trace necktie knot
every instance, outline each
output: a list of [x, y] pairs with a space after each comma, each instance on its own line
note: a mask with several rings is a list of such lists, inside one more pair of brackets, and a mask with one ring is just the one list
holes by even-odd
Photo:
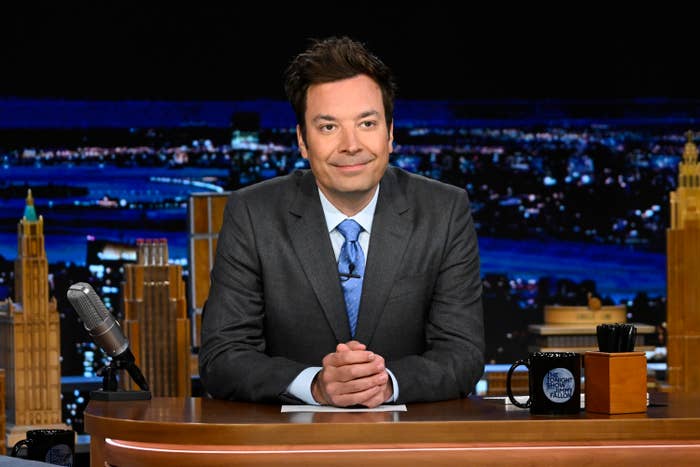
[[355, 220], [350, 219], [346, 219], [337, 226], [337, 230], [342, 234], [346, 241], [353, 242], [357, 241], [362, 228]]

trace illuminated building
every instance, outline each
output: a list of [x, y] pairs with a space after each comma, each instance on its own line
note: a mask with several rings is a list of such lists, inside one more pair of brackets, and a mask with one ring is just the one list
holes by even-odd
[[55, 298], [49, 299], [48, 266], [43, 235], [43, 218], [37, 215], [30, 189], [27, 198], [23, 217], [18, 224], [18, 251], [15, 263], [15, 301], [8, 299], [0, 305], [0, 367], [5, 369], [7, 446], [12, 446], [16, 441], [25, 438], [26, 430], [40, 428], [67, 428], [61, 421], [60, 327]]
[[[193, 325], [194, 333], [193, 339], [194, 347], [198, 348], [200, 344], [199, 339], [201, 324], [201, 315], [204, 304], [208, 297], [210, 286], [210, 274], [213, 264], [219, 232], [223, 222], [223, 215], [229, 192], [215, 193], [205, 192], [191, 194], [188, 205], [188, 226], [189, 248], [188, 256], [189, 278], [189, 296], [190, 304], [189, 308], [194, 321]], [[198, 370], [198, 366], [195, 359], [192, 366]]]
[[688, 132], [682, 160], [679, 164], [677, 190], [670, 193], [670, 226], [667, 232], [667, 318], [668, 340], [667, 347], [668, 381], [671, 390], [678, 392], [691, 392], [700, 387], [700, 366], [697, 361], [700, 350], [700, 288], [696, 282], [700, 273], [700, 165], [698, 165], [698, 149], [692, 140], [693, 136], [692, 132]]
[[[182, 266], [178, 265], [168, 264], [167, 240], [138, 240], [138, 263], [125, 265], [124, 300], [124, 328], [137, 362], [150, 386], [153, 396], [189, 396], [191, 392], [191, 346], [190, 329], [185, 296], [185, 285], [182, 279]], [[126, 387], [134, 388], [134, 383], [122, 375]]]
[[138, 249], [135, 245], [108, 240], [100, 240], [88, 234], [87, 241], [87, 250], [86, 263], [92, 277], [96, 279], [95, 285], [97, 286], [102, 299], [110, 311], [119, 319], [123, 318], [121, 285], [124, 277], [124, 264], [137, 262]]

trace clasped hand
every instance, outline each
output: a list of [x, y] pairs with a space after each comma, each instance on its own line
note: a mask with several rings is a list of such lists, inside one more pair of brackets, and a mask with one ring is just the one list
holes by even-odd
[[335, 352], [327, 354], [322, 361], [323, 368], [316, 376], [312, 384], [312, 395], [319, 404], [343, 407], [359, 405], [371, 408], [376, 407], [387, 401], [393, 395], [393, 387], [390, 376], [386, 370], [384, 358], [379, 355], [367, 350], [365, 345], [357, 341], [338, 344]]

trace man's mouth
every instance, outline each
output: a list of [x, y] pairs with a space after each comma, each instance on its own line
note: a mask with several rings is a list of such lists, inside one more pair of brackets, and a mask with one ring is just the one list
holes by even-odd
[[349, 170], [355, 168], [359, 168], [371, 162], [371, 160], [362, 160], [354, 161], [355, 160], [344, 163], [334, 163], [333, 165], [338, 168], [342, 170]]

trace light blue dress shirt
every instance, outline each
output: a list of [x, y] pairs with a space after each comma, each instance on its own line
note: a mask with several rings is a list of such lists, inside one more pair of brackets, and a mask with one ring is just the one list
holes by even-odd
[[[340, 211], [327, 199], [319, 189], [319, 195], [335, 256], [337, 262], [339, 257], [344, 238], [336, 228], [340, 223], [348, 217]], [[287, 389], [287, 393], [293, 395], [309, 405], [320, 405], [314, 400], [311, 390], [311, 383], [322, 367], [310, 367], [303, 370], [292, 382]], [[366, 259], [368, 255], [372, 223], [378, 197], [379, 186], [373, 197], [366, 207], [350, 218], [356, 221], [363, 228], [359, 236], [359, 241]], [[396, 379], [392, 372], [387, 367], [387, 372], [392, 380], [393, 396], [385, 402], [392, 403], [398, 399], [399, 389]]]

